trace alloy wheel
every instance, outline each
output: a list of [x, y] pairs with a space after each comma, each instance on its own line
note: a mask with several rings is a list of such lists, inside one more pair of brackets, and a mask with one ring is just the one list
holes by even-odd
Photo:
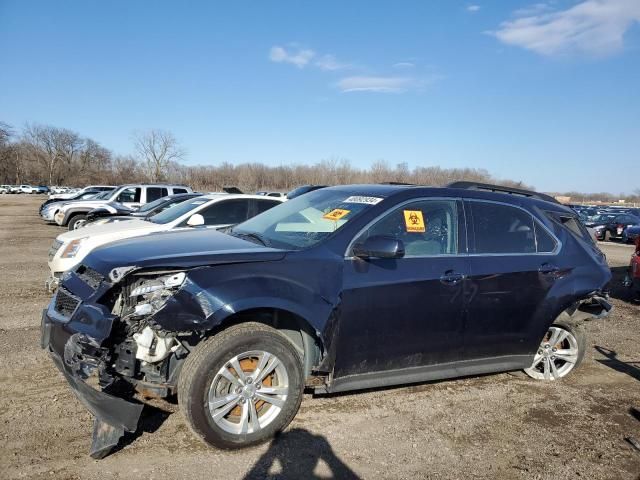
[[230, 359], [215, 375], [209, 388], [208, 397], [208, 411], [211, 418], [221, 429], [233, 434], [249, 434], [257, 432], [273, 422], [280, 413], [287, 399], [289, 392], [289, 381], [286, 369], [278, 357], [266, 351], [257, 350], [242, 353]]
[[563, 328], [556, 326], [551, 326], [542, 341], [540, 346], [537, 351], [532, 364], [528, 369], [525, 369], [525, 373], [534, 379], [545, 380], [554, 380], [559, 379], [567, 375], [575, 366], [578, 361], [579, 351], [577, 339], [571, 332]]

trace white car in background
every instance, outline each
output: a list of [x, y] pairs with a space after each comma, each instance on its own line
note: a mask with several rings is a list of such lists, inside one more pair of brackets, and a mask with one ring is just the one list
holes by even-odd
[[0, 185], [0, 194], [6, 194], [11, 193], [11, 185]]
[[27, 184], [25, 184], [17, 186], [17, 193], [31, 194], [36, 192], [36, 188], [32, 186]]
[[[79, 192], [83, 192], [89, 190], [100, 191], [104, 191], [113, 190], [116, 186], [100, 185], [90, 185], [80, 190], [66, 187], [52, 187], [52, 191], [54, 194], [49, 194], [49, 199], [59, 199], [61, 200], [68, 199], [74, 195]], [[56, 190], [59, 191], [63, 190], [63, 188], [65, 193], [57, 193]]]
[[255, 194], [269, 197], [282, 198], [286, 200], [287, 198], [287, 193], [282, 192], [268, 191], [259, 191]]
[[50, 276], [46, 283], [48, 290], [52, 291], [56, 288], [62, 273], [77, 266], [89, 252], [96, 248], [111, 242], [161, 232], [195, 228], [203, 228], [220, 229], [240, 223], [282, 203], [283, 199], [254, 195], [221, 193], [205, 195], [179, 203], [148, 219], [132, 219], [125, 222], [110, 223], [99, 225], [91, 225], [59, 235], [54, 241], [49, 251], [49, 262]]

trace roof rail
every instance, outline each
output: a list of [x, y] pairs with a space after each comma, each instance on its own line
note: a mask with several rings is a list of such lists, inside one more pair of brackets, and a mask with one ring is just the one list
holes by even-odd
[[388, 185], [407, 186], [416, 186], [415, 184], [402, 182], [392, 181], [387, 181], [383, 182], [380, 182], [377, 184], [382, 185]]
[[482, 190], [500, 193], [503, 193], [534, 198], [545, 201], [560, 204], [556, 199], [549, 195], [528, 190], [496, 185], [467, 181], [457, 181], [445, 185], [449, 188], [453, 188], [471, 190]]

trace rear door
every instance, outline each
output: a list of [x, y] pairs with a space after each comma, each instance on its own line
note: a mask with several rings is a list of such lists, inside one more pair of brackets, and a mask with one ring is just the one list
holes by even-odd
[[489, 359], [530, 354], [531, 345], [538, 345], [540, 338], [540, 319], [545, 316], [541, 309], [559, 270], [556, 253], [560, 246], [558, 240], [526, 210], [510, 205], [495, 202], [473, 200], [464, 202], [469, 223], [470, 251], [470, 275], [468, 283], [468, 296], [467, 317], [464, 332], [464, 357], [468, 360]]
[[146, 187], [146, 196], [145, 203], [149, 203], [159, 199], [168, 195], [168, 191], [166, 187], [157, 187]]

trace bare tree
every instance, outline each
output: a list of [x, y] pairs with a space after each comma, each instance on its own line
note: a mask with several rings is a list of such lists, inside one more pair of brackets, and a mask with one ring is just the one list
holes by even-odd
[[83, 143], [78, 134], [69, 130], [48, 126], [34, 124], [25, 126], [23, 134], [23, 142], [27, 149], [28, 154], [39, 163], [45, 167], [47, 173], [49, 185], [53, 184], [54, 176], [61, 164], [69, 165], [74, 159]]
[[167, 131], [153, 129], [143, 132], [138, 132], [134, 133], [134, 146], [141, 160], [146, 163], [148, 174], [152, 181], [165, 181], [167, 177], [170, 164], [180, 160], [186, 155], [180, 147], [176, 139], [172, 133]]

